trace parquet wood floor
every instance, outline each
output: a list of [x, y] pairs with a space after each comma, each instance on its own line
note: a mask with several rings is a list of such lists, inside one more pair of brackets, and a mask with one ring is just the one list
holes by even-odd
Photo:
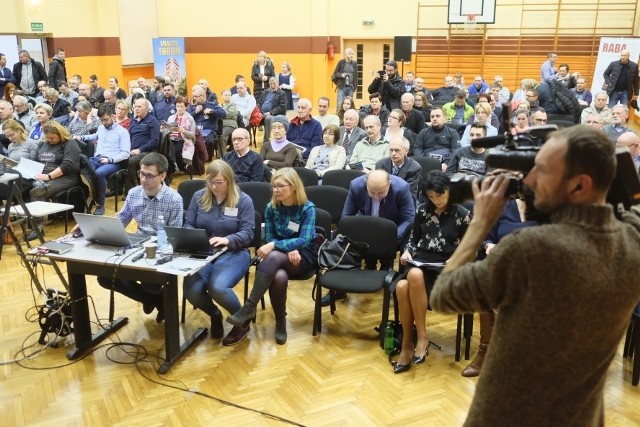
[[[276, 345], [273, 338], [274, 319], [267, 300], [267, 309], [258, 311], [257, 321], [245, 341], [234, 347], [223, 347], [218, 340], [204, 339], [165, 376], [156, 375], [157, 354], [163, 354], [163, 326], [155, 323], [153, 315], [144, 315], [139, 304], [117, 295], [116, 314], [128, 316], [131, 321], [105, 344], [120, 341], [145, 346], [149, 360], [133, 364], [133, 347], [107, 349], [105, 345], [75, 364], [66, 359], [67, 347], [47, 349], [21, 364], [8, 363], [25, 344], [31, 345], [37, 342], [38, 324], [26, 320], [34, 316], [32, 292], [27, 274], [17, 258], [13, 247], [5, 246], [0, 263], [0, 328], [2, 336], [0, 378], [0, 425], [12, 426], [209, 425], [231, 426], [286, 425], [263, 415], [230, 406], [195, 393], [199, 392], [246, 407], [267, 412], [307, 426], [456, 426], [463, 422], [474, 392], [476, 380], [461, 377], [460, 372], [466, 363], [453, 361], [456, 317], [429, 312], [427, 320], [430, 338], [442, 346], [442, 351], [431, 349], [427, 362], [399, 375], [394, 374], [377, 342], [373, 328], [379, 319], [381, 295], [353, 295], [345, 302], [338, 302], [335, 317], [324, 309], [322, 333], [316, 337], [311, 336], [313, 309], [311, 282], [290, 282], [288, 305], [288, 343], [283, 346]], [[609, 371], [605, 397], [607, 426], [640, 425], [640, 388], [630, 385], [631, 364], [622, 358], [620, 349]], [[93, 298], [99, 319], [108, 317], [108, 294], [91, 278], [88, 291]], [[208, 326], [208, 318], [189, 306], [183, 332], [189, 333], [201, 326]], [[50, 269], [39, 272], [46, 280], [46, 286], [62, 289]], [[62, 224], [46, 226], [47, 238], [62, 235]], [[477, 349], [477, 331], [472, 341], [472, 354]], [[113, 199], [109, 199], [107, 214], [113, 214]], [[28, 354], [42, 347], [36, 345], [28, 349]], [[186, 389], [169, 388], [155, 382]], [[178, 176], [173, 187], [185, 176]]]

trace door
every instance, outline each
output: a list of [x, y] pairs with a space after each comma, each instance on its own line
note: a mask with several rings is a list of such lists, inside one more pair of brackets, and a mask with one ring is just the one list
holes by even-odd
[[358, 107], [369, 104], [369, 95], [367, 88], [372, 81], [376, 72], [384, 69], [384, 65], [388, 60], [393, 58], [393, 40], [364, 40], [344, 39], [344, 49], [351, 47], [354, 51], [354, 56], [357, 62], [360, 73], [360, 80], [355, 92], [356, 106]]

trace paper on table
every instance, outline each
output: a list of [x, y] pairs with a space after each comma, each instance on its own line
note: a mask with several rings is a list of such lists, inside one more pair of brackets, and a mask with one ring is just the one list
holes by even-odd
[[22, 174], [23, 178], [32, 179], [38, 174], [41, 174], [43, 170], [45, 165], [42, 163], [34, 161], [24, 157], [21, 157], [18, 165], [13, 168], [16, 171]]
[[185, 257], [177, 257], [169, 262], [158, 266], [156, 271], [173, 274], [179, 276], [186, 276], [191, 275], [208, 263], [210, 261], [207, 259], [196, 259]]

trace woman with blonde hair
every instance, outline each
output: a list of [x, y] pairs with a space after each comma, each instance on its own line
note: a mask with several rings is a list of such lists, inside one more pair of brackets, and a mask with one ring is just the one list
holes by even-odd
[[42, 138], [43, 134], [43, 126], [50, 122], [52, 116], [53, 110], [51, 106], [47, 104], [43, 103], [39, 103], [35, 106], [34, 111], [36, 119], [36, 123], [34, 125], [31, 129], [29, 134], [29, 138], [37, 142]]
[[[224, 247], [228, 249], [192, 276], [186, 276], [184, 283], [184, 294], [193, 305], [208, 314], [211, 319], [211, 338], [222, 338], [224, 334], [222, 315], [216, 303], [232, 314], [240, 310], [240, 303], [233, 289], [249, 268], [250, 258], [248, 248], [253, 238], [255, 231], [254, 206], [250, 197], [239, 189], [235, 182], [233, 170], [225, 161], [218, 159], [210, 163], [206, 169], [205, 187], [194, 194], [189, 205], [185, 220], [185, 228], [206, 229], [211, 247]], [[223, 345], [234, 345], [241, 341], [248, 331], [239, 334], [239, 328], [235, 328], [223, 339]]]
[[125, 100], [120, 99], [115, 102], [115, 108], [114, 121], [127, 130], [129, 130], [131, 120], [128, 114], [131, 108], [129, 103]]
[[[486, 135], [487, 137], [492, 136], [496, 136], [498, 132], [497, 128], [491, 125], [490, 122], [491, 116], [493, 112], [490, 104], [486, 102], [478, 102], [475, 107], [475, 123], [479, 123], [486, 126], [487, 130]], [[466, 127], [463, 135], [459, 144], [463, 147], [470, 145], [470, 136], [471, 124], [466, 126]]]
[[289, 276], [300, 276], [314, 269], [316, 265], [317, 249], [315, 226], [316, 218], [316, 209], [314, 204], [307, 199], [303, 184], [295, 170], [287, 167], [277, 170], [271, 179], [272, 198], [265, 211], [265, 243], [257, 250], [257, 254], [262, 260], [257, 267], [253, 288], [244, 306], [233, 315], [227, 318], [228, 322], [248, 332], [249, 324], [256, 314], [256, 305], [268, 290], [275, 317], [275, 342], [281, 345], [287, 341], [286, 318], [286, 304], [288, 280]]
[[[11, 141], [8, 147], [8, 152], [7, 157], [15, 161], [19, 162], [22, 157], [26, 158], [30, 160], [36, 160], [36, 157], [38, 144], [28, 137], [27, 131], [21, 126], [19, 122], [13, 119], [9, 119], [2, 124], [2, 131], [5, 137]], [[0, 200], [7, 200], [9, 187], [5, 182], [0, 185]], [[21, 189], [30, 189], [30, 181], [22, 177], [21, 185]]]
[[269, 87], [269, 78], [276, 76], [272, 61], [268, 58], [265, 51], [258, 51], [257, 57], [252, 66], [251, 77], [254, 83], [253, 92], [254, 97], [258, 100], [261, 98], [263, 91]]
[[293, 110], [293, 97], [292, 95], [296, 80], [291, 71], [291, 67], [289, 63], [285, 61], [281, 66], [281, 73], [278, 74], [278, 80], [279, 88], [285, 92], [287, 99], [287, 110]]

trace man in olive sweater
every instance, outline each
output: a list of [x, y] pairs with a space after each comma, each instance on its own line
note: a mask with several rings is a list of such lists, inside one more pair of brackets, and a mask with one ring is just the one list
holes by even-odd
[[475, 203], [473, 219], [463, 239], [436, 282], [430, 301], [434, 309], [452, 313], [499, 310], [492, 337], [465, 425], [591, 426], [604, 424], [603, 390], [607, 371], [629, 322], [632, 310], [640, 299], [640, 287], [635, 266], [640, 262], [640, 239], [638, 215], [627, 214], [636, 227], [617, 220], [610, 205], [606, 205], [606, 194], [616, 170], [614, 147], [601, 132], [583, 125], [578, 125], [552, 134], [536, 156], [535, 165], [524, 181], [535, 193], [534, 207], [550, 214], [551, 224], [522, 229], [502, 239], [485, 260], [473, 263], [479, 246], [503, 210], [508, 180], [503, 174], [485, 179], [480, 189], [474, 184]]

